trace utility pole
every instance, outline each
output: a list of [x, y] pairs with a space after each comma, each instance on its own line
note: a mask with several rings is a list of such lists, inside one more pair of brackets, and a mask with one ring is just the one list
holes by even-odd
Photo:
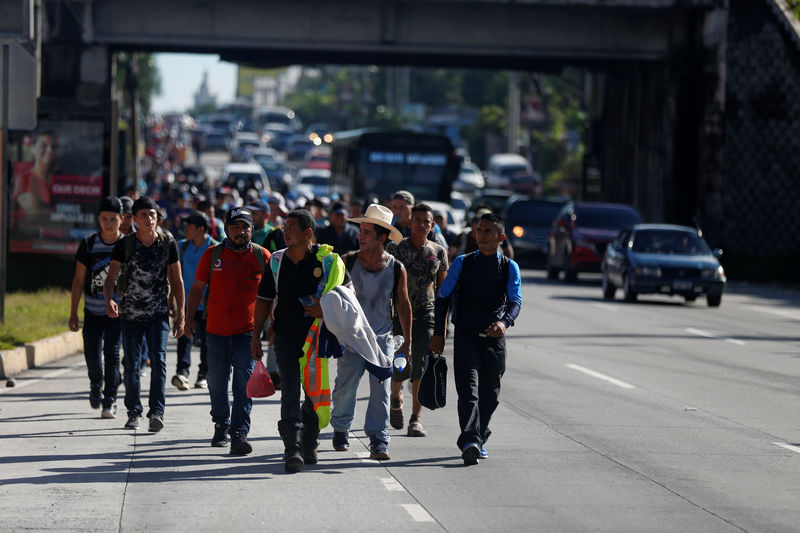
[[133, 175], [129, 178], [137, 185], [140, 175], [140, 163], [138, 155], [138, 149], [140, 137], [139, 110], [139, 89], [138, 66], [138, 54], [131, 52], [128, 57], [125, 85], [129, 95], [130, 101], [130, 123], [129, 127], [130, 135], [130, 146], [132, 154], [132, 169]]
[[5, 323], [5, 297], [6, 291], [7, 269], [8, 217], [8, 212], [7, 190], [9, 181], [7, 174], [8, 162], [6, 146], [8, 137], [9, 95], [10, 86], [9, 77], [10, 46], [2, 43], [0, 59], [0, 122], [0, 171], [0, 306], [0, 323]]
[[510, 71], [508, 77], [507, 128], [507, 152], [516, 154], [519, 148], [518, 145], [520, 117], [520, 95], [518, 75], [517, 71]]

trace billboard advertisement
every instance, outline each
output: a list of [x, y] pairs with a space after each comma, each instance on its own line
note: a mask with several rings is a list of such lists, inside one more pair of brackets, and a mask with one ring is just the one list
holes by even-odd
[[103, 145], [104, 123], [97, 120], [39, 120], [37, 130], [29, 132], [17, 132], [9, 147], [9, 159], [12, 169], [9, 186], [9, 252], [60, 254], [74, 255], [80, 239], [96, 230], [96, 208], [103, 194]]

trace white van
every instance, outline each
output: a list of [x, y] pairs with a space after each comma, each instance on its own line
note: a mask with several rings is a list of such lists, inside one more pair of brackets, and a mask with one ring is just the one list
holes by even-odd
[[487, 170], [486, 187], [491, 188], [504, 188], [509, 186], [513, 174], [520, 172], [529, 173], [533, 172], [532, 167], [529, 161], [521, 155], [510, 153], [493, 154], [489, 159]]

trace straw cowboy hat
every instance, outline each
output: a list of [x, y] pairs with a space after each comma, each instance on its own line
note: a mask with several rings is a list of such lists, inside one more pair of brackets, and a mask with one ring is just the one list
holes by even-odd
[[403, 238], [402, 234], [391, 224], [393, 218], [393, 214], [391, 210], [381, 205], [375, 204], [371, 204], [366, 208], [365, 217], [349, 218], [346, 220], [356, 223], [366, 222], [380, 226], [390, 230], [389, 239], [394, 242], [400, 242]]

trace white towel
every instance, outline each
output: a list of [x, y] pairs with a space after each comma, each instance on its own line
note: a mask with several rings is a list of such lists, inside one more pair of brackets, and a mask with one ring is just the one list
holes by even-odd
[[370, 326], [363, 310], [352, 289], [342, 284], [321, 295], [320, 302], [323, 313], [323, 319], [328, 329], [338, 340], [341, 345], [360, 355], [368, 362], [383, 368], [389, 368], [392, 364], [393, 354], [385, 353], [376, 335]]

